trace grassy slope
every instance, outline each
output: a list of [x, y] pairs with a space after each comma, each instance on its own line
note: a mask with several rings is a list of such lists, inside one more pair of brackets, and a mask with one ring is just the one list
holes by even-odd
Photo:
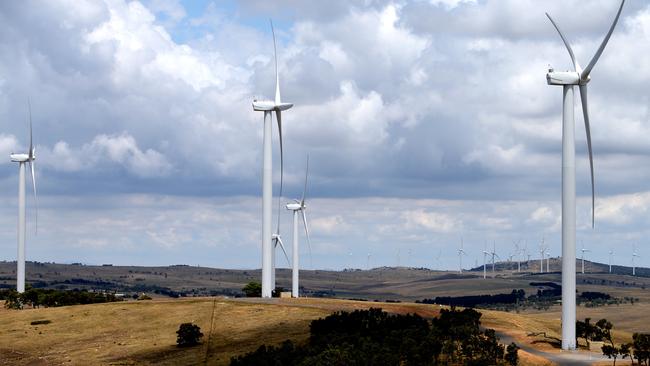
[[[71, 364], [152, 365], [203, 364], [207, 357], [209, 364], [226, 365], [232, 356], [253, 350], [262, 344], [276, 344], [287, 338], [300, 342], [307, 339], [309, 322], [337, 310], [349, 310], [372, 307], [379, 307], [394, 313], [416, 312], [427, 317], [436, 316], [438, 307], [419, 304], [363, 302], [327, 299], [275, 299], [270, 301], [197, 298], [191, 299], [116, 303], [18, 311], [0, 309], [0, 363], [21, 364], [41, 359], [41, 364]], [[550, 311], [530, 314], [516, 314], [484, 310], [483, 325], [503, 331], [521, 342], [531, 343], [533, 339], [525, 336], [528, 331], [543, 331], [556, 335], [559, 331], [558, 308]], [[622, 331], [617, 334], [626, 336], [637, 326], [646, 328], [648, 324], [635, 324], [625, 320], [629, 317], [644, 319], [643, 315], [650, 309], [650, 305], [640, 304], [596, 309], [580, 309], [579, 313], [597, 316], [606, 315]], [[214, 325], [211, 342], [193, 348], [179, 349], [175, 347], [175, 333], [180, 323], [190, 321], [199, 325], [207, 338], [213, 306], [215, 310]], [[539, 357], [522, 353], [523, 364], [536, 365], [543, 364]], [[42, 319], [52, 320], [52, 324], [31, 326], [29, 322]], [[537, 348], [551, 350], [546, 344], [535, 344]]]

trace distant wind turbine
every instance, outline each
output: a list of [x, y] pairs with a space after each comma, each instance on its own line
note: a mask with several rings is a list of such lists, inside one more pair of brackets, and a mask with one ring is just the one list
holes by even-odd
[[[264, 111], [263, 158], [263, 215], [262, 238], [262, 298], [268, 298], [272, 297], [273, 286], [274, 250], [272, 242], [273, 238], [271, 225], [272, 215], [272, 148], [271, 144], [272, 126], [272, 112], [275, 112], [277, 121], [280, 145], [280, 164], [281, 170], [280, 189], [279, 200], [282, 195], [283, 171], [282, 121], [281, 112], [289, 109], [294, 105], [291, 103], [283, 103], [281, 99], [277, 58], [277, 52], [275, 36], [272, 21], [271, 27], [273, 39], [276, 81], [275, 100], [260, 100], [254, 99], [252, 104], [254, 111]], [[280, 242], [278, 229], [277, 235], [276, 242]], [[280, 203], [279, 201], [278, 212], [280, 209]]]
[[463, 255], [467, 255], [464, 250], [463, 247], [463, 240], [461, 236], [460, 248], [458, 249], [459, 261], [459, 273], [463, 274], [462, 273], [462, 257]]
[[296, 298], [299, 297], [299, 260], [298, 227], [299, 215], [302, 220], [309, 249], [310, 257], [311, 262], [311, 247], [306, 215], [306, 206], [305, 201], [306, 197], [308, 173], [309, 169], [309, 157], [307, 156], [306, 172], [305, 177], [305, 182], [301, 200], [300, 201], [296, 200], [293, 202], [286, 205], [286, 209], [293, 211], [293, 242], [292, 253], [293, 257], [292, 264], [292, 297]]
[[609, 273], [612, 273], [612, 260], [613, 250], [610, 249], [609, 252], [609, 262], [608, 260], [609, 268]]
[[542, 238], [542, 241], [540, 245], [540, 268], [539, 273], [543, 273], [544, 264], [543, 266], [543, 264], [545, 251], [546, 249], [544, 245], [544, 238]]
[[[17, 277], [16, 283], [17, 291], [22, 294], [25, 290], [25, 250], [26, 228], [26, 213], [25, 190], [25, 163], [29, 164], [34, 195], [36, 218], [38, 209], [36, 192], [35, 171], [35, 147], [33, 143], [31, 105], [28, 99], [29, 125], [29, 149], [28, 153], [10, 154], [10, 161], [19, 163], [19, 178], [18, 201], [18, 230], [17, 237], [18, 241], [17, 256], [17, 269], [16, 273]], [[37, 217], [35, 221], [35, 233], [37, 230]]]
[[521, 240], [515, 242], [515, 251], [514, 253], [517, 259], [517, 272], [520, 272], [521, 270], [521, 265], [520, 267], [521, 259], [521, 249], [519, 245]]
[[[619, 19], [625, 0], [622, 0], [615, 18], [610, 28], [595, 54], [585, 69], [580, 66], [568, 41], [555, 22], [547, 12], [547, 16], [559, 34], [570, 56], [574, 67], [574, 71], [556, 72], [550, 66], [547, 75], [547, 84], [563, 86], [562, 141], [562, 315], [561, 319], [562, 329], [562, 350], [576, 350], [576, 267], [576, 188], [575, 149], [574, 92], [574, 86], [579, 86], [586, 133], [591, 175], [592, 201], [592, 229], [595, 221], [595, 198], [593, 165], [590, 128], [587, 95], [587, 85], [590, 80], [590, 73], [600, 57]], [[579, 15], [584, 18], [584, 13]]]
[[636, 251], [636, 247], [634, 245], [633, 249], [632, 258], [632, 262], [633, 276], [635, 276], [635, 258], [640, 256], [638, 254]]
[[483, 279], [486, 279], [486, 260], [487, 256], [491, 253], [487, 252], [487, 241], [486, 241], [484, 246], [483, 257]]
[[549, 273], [550, 273], [550, 252], [548, 248], [546, 250], [546, 272]]
[[590, 252], [590, 250], [589, 249], [585, 249], [584, 244], [584, 242], [582, 242], [582, 246], [581, 251], [582, 252], [581, 259], [582, 264], [581, 267], [581, 271], [583, 275], [585, 272], [585, 259], [584, 261], [585, 254], [586, 252]]
[[496, 245], [494, 240], [493, 243], [493, 249], [491, 253], [490, 252], [492, 264], [492, 271], [493, 277], [495, 274], [495, 257], [500, 258], [496, 253], [496, 248], [495, 250]]

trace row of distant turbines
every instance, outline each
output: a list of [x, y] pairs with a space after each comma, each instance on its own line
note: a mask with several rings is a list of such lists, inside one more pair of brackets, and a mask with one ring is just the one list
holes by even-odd
[[[521, 272], [521, 262], [529, 263], [531, 259], [532, 254], [528, 251], [526, 243], [522, 248], [520, 245], [520, 241], [516, 241], [514, 247], [514, 251], [509, 254], [507, 258], [508, 263], [517, 262], [517, 272]], [[493, 274], [495, 273], [496, 259], [501, 259], [496, 250], [496, 241], [493, 241], [492, 251], [488, 251], [486, 241], [483, 253], [483, 278], [487, 278], [487, 270], [488, 264], [491, 264]], [[539, 273], [550, 273], [550, 247], [546, 244], [543, 238], [539, 246], [540, 261]], [[463, 268], [462, 261], [463, 257], [468, 255], [463, 246], [462, 237], [460, 243], [457, 253], [459, 260], [458, 273], [463, 274]], [[635, 259], [640, 257], [636, 250], [636, 245], [634, 245], [631, 256], [632, 260], [632, 276], [636, 275], [636, 268]], [[581, 273], [585, 274], [585, 253], [592, 251], [585, 248], [583, 243], [581, 250]], [[612, 273], [612, 258], [614, 251], [610, 249], [608, 253], [609, 256], [608, 261], [609, 273]], [[436, 260], [439, 261], [440, 252]], [[546, 264], [543, 263], [546, 258]], [[546, 265], [546, 270], [543, 269]]]

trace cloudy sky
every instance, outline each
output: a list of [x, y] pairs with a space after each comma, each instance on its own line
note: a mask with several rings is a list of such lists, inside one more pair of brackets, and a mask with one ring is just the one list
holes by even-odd
[[[385, 265], [407, 265], [456, 269], [456, 248], [464, 238], [467, 267], [481, 261], [485, 242], [494, 243], [502, 259], [513, 253], [515, 240], [526, 244], [533, 258], [539, 258], [539, 243], [544, 237], [552, 256], [560, 255], [561, 121], [561, 88], [546, 85], [545, 74], [550, 63], [558, 70], [570, 69], [570, 58], [543, 12], [550, 11], [570, 39], [580, 63], [587, 65], [611, 23], [617, 7], [616, 1], [474, 1], [452, 0], [406, 1], [371, 0], [315, 2], [290, 0], [266, 1], [65, 0], [61, 1], [0, 1], [0, 157], [0, 247], [0, 260], [16, 260], [17, 166], [7, 155], [27, 150], [27, 98], [31, 99], [37, 156], [38, 236], [34, 236], [34, 200], [28, 200], [28, 260], [147, 265], [186, 264], [234, 268], [257, 268], [261, 262], [261, 222], [262, 114], [251, 109], [252, 98], [271, 97], [274, 89], [273, 48], [268, 19], [273, 18], [276, 28], [283, 99], [296, 105], [284, 114], [285, 200], [300, 197], [307, 153], [310, 157], [308, 207], [313, 249], [313, 265], [304, 244], [300, 260], [315, 268], [366, 267]], [[579, 103], [576, 107], [578, 245], [589, 247], [588, 258], [607, 262], [609, 249], [614, 249], [614, 263], [629, 265], [634, 244], [644, 265], [650, 265], [650, 141], [650, 3], [639, 0], [628, 0], [608, 47], [592, 73], [589, 96], [596, 180], [596, 228], [591, 230], [589, 173], [585, 134]], [[274, 128], [274, 194], [280, 183], [277, 132]], [[283, 210], [281, 218], [285, 242], [290, 243], [290, 212]]]

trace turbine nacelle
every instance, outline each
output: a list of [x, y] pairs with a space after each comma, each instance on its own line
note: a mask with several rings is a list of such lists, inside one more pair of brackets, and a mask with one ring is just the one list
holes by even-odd
[[253, 100], [253, 111], [284, 111], [289, 109], [293, 107], [293, 103], [277, 103], [271, 100]]
[[11, 154], [10, 157], [11, 161], [14, 162], [26, 162], [30, 160], [35, 160], [35, 156], [33, 155], [32, 155], [31, 159], [29, 154]]
[[583, 83], [580, 77], [580, 73], [576, 72], [567, 71], [561, 72], [553, 71], [549, 71], [546, 76], [548, 85], [580, 85], [585, 83], [589, 81], [589, 79]]
[[297, 211], [302, 209], [305, 208], [307, 208], [299, 203], [297, 203], [291, 202], [293, 203], [288, 203], [286, 206], [287, 210]]

